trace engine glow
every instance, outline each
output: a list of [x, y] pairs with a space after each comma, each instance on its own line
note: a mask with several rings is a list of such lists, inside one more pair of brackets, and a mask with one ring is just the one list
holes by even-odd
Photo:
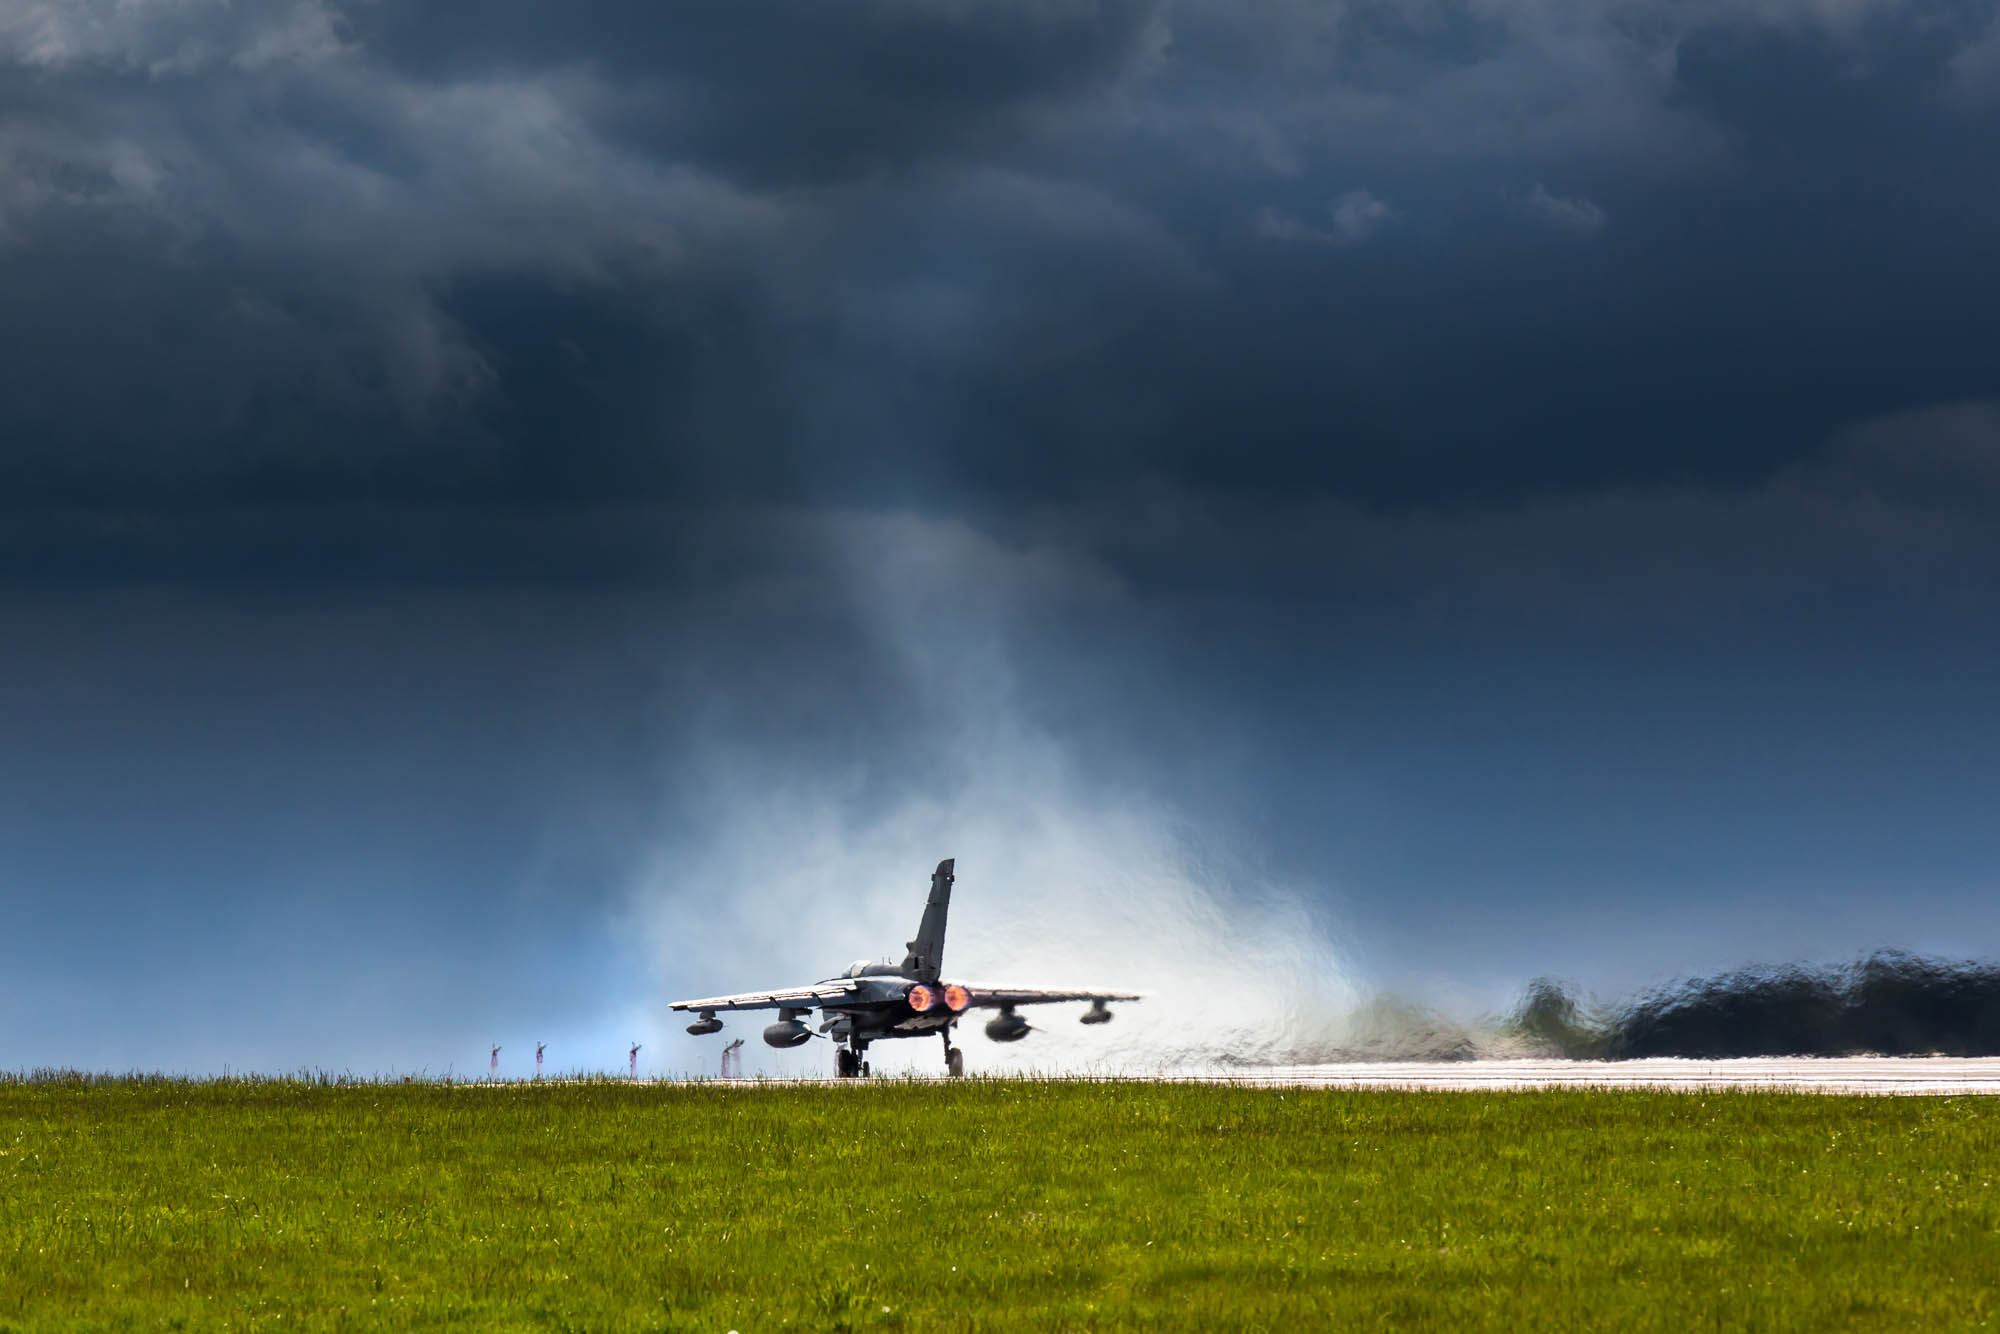
[[945, 987], [943, 993], [944, 1002], [948, 1009], [955, 1013], [964, 1011], [970, 1003], [970, 993], [963, 985], [951, 984]]
[[907, 994], [907, 1000], [913, 1011], [922, 1012], [932, 1009], [936, 999], [929, 987], [919, 984], [912, 987]]

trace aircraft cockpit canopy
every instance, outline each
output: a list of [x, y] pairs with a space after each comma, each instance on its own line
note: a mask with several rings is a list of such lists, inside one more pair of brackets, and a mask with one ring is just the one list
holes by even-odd
[[857, 978], [862, 976], [871, 965], [869, 960], [864, 959], [855, 961], [848, 966], [842, 975], [848, 978]]

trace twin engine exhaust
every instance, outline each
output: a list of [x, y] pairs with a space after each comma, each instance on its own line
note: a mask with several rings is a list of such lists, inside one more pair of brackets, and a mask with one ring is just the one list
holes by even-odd
[[971, 995], [967, 988], [958, 984], [947, 984], [938, 991], [925, 984], [915, 984], [906, 993], [906, 1000], [913, 1012], [922, 1013], [935, 1009], [940, 1005], [955, 1014], [963, 1011], [971, 1004]]

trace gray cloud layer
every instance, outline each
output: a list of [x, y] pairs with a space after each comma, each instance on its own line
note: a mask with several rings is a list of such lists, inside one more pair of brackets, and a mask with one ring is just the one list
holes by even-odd
[[624, 6], [18, 5], [7, 21], [0, 258], [11, 292], [4, 411], [16, 497], [210, 495], [545, 498], [714, 491], [776, 496], [1058, 495], [1149, 474], [1200, 487], [1282, 485], [1406, 500], [1495, 487], [1588, 485], [1697, 469], [1722, 478], [1766, 476], [1847, 420], [1991, 392], [1966, 344], [1989, 320], [1996, 191], [1980, 166], [1990, 110], [1963, 91], [1988, 34], [1972, 13], [1880, 3], [1239, 6], [1196, 4], [869, 5], [840, 13], [774, 1], [643, 12]]

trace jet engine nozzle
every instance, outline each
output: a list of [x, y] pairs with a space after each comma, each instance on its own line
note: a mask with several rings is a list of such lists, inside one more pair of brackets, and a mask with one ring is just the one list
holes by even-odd
[[1094, 1025], [1108, 1023], [1113, 1017], [1105, 1001], [1100, 999], [1093, 1001], [1091, 1008], [1078, 1021], [1087, 1025]]
[[686, 1030], [689, 1034], [699, 1036], [708, 1035], [721, 1031], [723, 1024], [712, 1010], [700, 1011], [697, 1021], [688, 1025]]
[[928, 986], [918, 984], [912, 986], [906, 994], [907, 1002], [913, 1011], [921, 1013], [932, 1009], [937, 1002], [937, 996]]
[[1029, 1023], [1010, 1007], [1004, 1009], [984, 1027], [986, 1035], [991, 1041], [1003, 1043], [1018, 1041], [1031, 1032]]
[[775, 1048], [787, 1048], [796, 1047], [810, 1040], [812, 1034], [806, 1024], [797, 1019], [786, 1019], [768, 1025], [763, 1031], [763, 1041]]
[[954, 1013], [963, 1012], [971, 1003], [971, 996], [968, 988], [958, 984], [951, 984], [944, 987], [943, 992], [944, 1005]]

